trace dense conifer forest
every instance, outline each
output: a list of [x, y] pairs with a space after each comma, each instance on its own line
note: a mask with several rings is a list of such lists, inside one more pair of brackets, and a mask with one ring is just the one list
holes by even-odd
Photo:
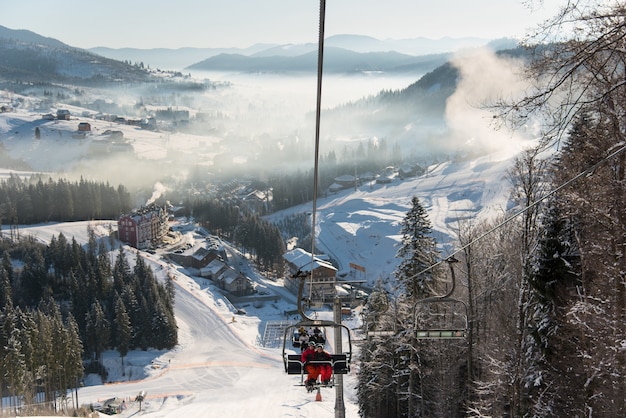
[[[626, 240], [626, 211], [623, 204], [626, 191], [626, 104], [624, 56], [626, 37], [626, 9], [621, 1], [610, 6], [592, 2], [573, 1], [541, 30], [542, 37], [576, 27], [570, 40], [535, 48], [524, 73], [534, 84], [528, 95], [517, 101], [499, 103], [494, 109], [502, 121], [520, 127], [537, 114], [547, 123], [537, 146], [522, 153], [508, 173], [515, 214], [488, 222], [460, 221], [457, 230], [458, 245], [453, 264], [435, 251], [436, 246], [429, 237], [431, 225], [420, 201], [415, 198], [402, 226], [403, 244], [397, 254], [401, 261], [394, 281], [380, 282], [370, 297], [364, 327], [369, 336], [360, 351], [358, 398], [362, 417], [559, 417], [624, 416], [626, 412]], [[430, 321], [448, 319], [460, 314], [467, 314], [467, 337], [456, 339], [420, 339], [417, 331]], [[453, 296], [463, 303], [463, 309], [452, 308], [442, 300], [452, 289], [455, 272], [457, 281]]]
[[122, 213], [126, 213], [132, 208], [130, 192], [121, 184], [116, 188], [106, 183], [89, 181], [82, 178], [76, 182], [71, 182], [62, 178], [54, 179], [40, 175], [35, 175], [25, 179], [13, 174], [8, 178], [0, 183], [0, 224], [5, 225], [31, 224], [45, 222], [64, 222], [82, 220], [107, 219], [117, 219]]
[[[116, 349], [123, 358], [130, 349], [172, 349], [177, 343], [177, 328], [174, 316], [174, 288], [171, 279], [161, 284], [140, 256], [132, 267], [128, 256], [120, 247], [117, 257], [112, 261], [109, 243], [96, 240], [91, 231], [88, 245], [84, 248], [74, 240], [68, 241], [62, 234], [53, 238], [48, 246], [29, 239], [0, 241], [1, 264], [0, 275], [0, 369], [6, 371], [0, 375], [0, 386], [4, 395], [9, 393], [24, 397], [27, 404], [56, 402], [55, 394], [77, 388], [85, 372], [100, 373], [106, 379], [106, 372], [99, 359], [103, 350]], [[44, 392], [45, 400], [35, 395]]]

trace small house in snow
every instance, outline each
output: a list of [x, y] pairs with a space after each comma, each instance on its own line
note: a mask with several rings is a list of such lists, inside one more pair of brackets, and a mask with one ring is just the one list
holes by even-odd
[[344, 188], [355, 187], [357, 184], [358, 179], [354, 176], [350, 175], [343, 175], [338, 177], [334, 178], [334, 183], [339, 185], [343, 187]]
[[205, 247], [200, 247], [192, 254], [191, 259], [191, 266], [199, 269], [205, 266], [213, 260], [219, 258], [218, 254]]
[[58, 109], [56, 115], [57, 119], [60, 120], [70, 120], [70, 111], [66, 109]]
[[219, 276], [227, 267], [226, 263], [222, 260], [218, 258], [213, 260], [208, 264], [200, 269], [200, 276], [212, 280], [216, 280]]
[[334, 183], [329, 186], [329, 191], [333, 193], [337, 192], [344, 189], [345, 187], [339, 184], [335, 183]]
[[[284, 280], [285, 286], [294, 293], [298, 293], [300, 283], [302, 279], [300, 276], [306, 277], [307, 282], [304, 288], [304, 295], [314, 301], [332, 301], [334, 297], [336, 276], [337, 270], [330, 262], [322, 260], [320, 256], [312, 257], [312, 254], [300, 248], [296, 248], [284, 254], [283, 258], [286, 262], [288, 273]], [[308, 291], [311, 290], [312, 294]]]
[[230, 267], [229, 267], [217, 278], [217, 285], [224, 290], [236, 296], [242, 296], [252, 293], [252, 286], [249, 279], [246, 276]]
[[236, 296], [244, 296], [252, 293], [253, 289], [251, 282], [245, 275], [237, 271], [222, 260], [218, 258], [213, 260], [207, 265], [200, 269], [200, 276], [211, 280], [220, 288]]

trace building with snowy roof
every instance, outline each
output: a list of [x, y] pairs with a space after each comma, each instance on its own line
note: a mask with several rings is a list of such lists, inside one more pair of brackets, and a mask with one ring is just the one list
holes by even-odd
[[215, 259], [204, 267], [200, 269], [200, 276], [207, 278], [214, 282], [218, 287], [236, 296], [243, 296], [251, 294], [253, 289], [250, 279], [240, 272], [237, 271], [220, 259]]
[[167, 211], [162, 207], [153, 204], [126, 215], [121, 216], [118, 220], [118, 236], [120, 240], [138, 249], [144, 249], [157, 246], [162, 240], [168, 231]]
[[314, 303], [318, 302], [322, 303], [331, 302], [335, 294], [335, 286], [337, 269], [329, 262], [324, 260], [319, 256], [312, 257], [312, 254], [300, 248], [296, 248], [283, 255], [287, 268], [287, 276], [284, 281], [286, 289], [287, 288], [297, 295], [300, 286], [301, 276], [305, 276], [306, 280], [303, 292], [303, 296], [309, 299]]

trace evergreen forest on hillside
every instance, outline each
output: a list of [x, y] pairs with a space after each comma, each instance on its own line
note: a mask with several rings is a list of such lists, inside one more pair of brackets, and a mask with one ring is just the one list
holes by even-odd
[[[523, 97], [503, 98], [490, 105], [495, 123], [520, 128], [541, 120], [541, 134], [535, 147], [520, 153], [507, 174], [513, 209], [498, 218], [480, 222], [470, 218], [457, 221], [454, 254], [442, 254], [422, 199], [415, 195], [399, 228], [398, 269], [376, 283], [363, 312], [363, 338], [353, 359], [360, 416], [365, 418], [424, 417], [626, 417], [626, 95], [626, 5], [625, 1], [569, 0], [559, 14], [542, 25], [535, 37], [524, 41], [524, 77], [529, 83]], [[159, 282], [140, 256], [132, 257], [111, 241], [98, 241], [92, 232], [85, 247], [59, 234], [46, 246], [30, 238], [0, 237], [0, 393], [22, 396], [27, 402], [56, 402], [58, 393], [71, 393], [86, 372], [106, 373], [99, 357], [104, 350], [117, 349], [123, 359], [130, 349], [171, 349], [178, 343], [172, 278]], [[224, 197], [185, 197], [186, 210], [200, 225], [238, 245], [262, 270], [282, 272], [286, 238], [296, 238], [303, 248], [314, 238], [306, 214], [291, 215], [272, 225], [262, 215], [312, 200], [316, 192], [305, 169], [290, 175], [267, 175], [263, 187], [273, 190], [274, 206], [256, 212]], [[131, 208], [127, 188], [91, 182], [12, 177], [0, 184], [0, 217], [2, 224], [115, 218]], [[350, 172], [375, 171], [403, 160], [401, 149], [381, 141], [338, 159], [334, 152], [321, 157], [320, 183], [325, 189], [336, 176]], [[392, 102], [378, 117], [387, 118], [403, 112], [441, 113], [454, 85], [436, 91], [418, 83], [403, 92], [385, 92], [356, 104]], [[424, 78], [430, 88], [437, 77], [458, 78], [457, 70], [450, 64]], [[423, 104], [406, 110], [410, 91], [435, 100], [430, 107]], [[452, 338], [424, 338], [423, 332], [453, 329], [463, 331]], [[336, 108], [332, 117], [344, 124], [348, 106]], [[368, 118], [365, 111], [352, 114], [355, 119]]]
[[[520, 155], [508, 174], [517, 216], [503, 217], [488, 223], [458, 222], [458, 249], [453, 261], [438, 254], [429, 233], [431, 224], [417, 197], [403, 223], [400, 262], [393, 284], [380, 282], [370, 297], [365, 325], [370, 336], [361, 348], [358, 386], [360, 410], [362, 417], [561, 417], [614, 417], [626, 415], [626, 231], [626, 210], [623, 203], [626, 192], [626, 103], [624, 55], [626, 48], [626, 7], [620, 2], [611, 7], [578, 8], [587, 2], [573, 2], [543, 28], [545, 33], [575, 25], [579, 36], [548, 47], [536, 47], [526, 69], [528, 78], [536, 81], [546, 74], [553, 75], [517, 102], [503, 102], [494, 108], [504, 122], [522, 126], [533, 115], [540, 115], [548, 122], [540, 145]], [[467, 337], [463, 339], [420, 339], [418, 331], [434, 319], [449, 318], [467, 311]], [[461, 301], [466, 310], [455, 310], [443, 301], [457, 276], [453, 297]], [[393, 336], [377, 336], [376, 331], [391, 331]], [[546, 159], [546, 151], [555, 148], [559, 150]]]
[[65, 222], [85, 220], [117, 219], [121, 214], [130, 212], [131, 207], [131, 195], [122, 184], [115, 188], [106, 183], [89, 181], [82, 178], [76, 182], [71, 182], [61, 178], [56, 180], [39, 175], [30, 176], [27, 180], [12, 173], [6, 180], [0, 181], [0, 225], [16, 226], [20, 224], [31, 224], [47, 222]]
[[27, 405], [38, 403], [56, 407], [58, 393], [69, 393], [79, 385], [84, 373], [98, 373], [106, 380], [106, 371], [99, 358], [102, 352], [109, 349], [117, 349], [122, 358], [132, 349], [173, 349], [178, 342], [176, 322], [174, 316], [174, 288], [171, 277], [164, 283], [160, 283], [141, 257], [136, 257], [136, 264], [131, 267], [128, 257], [120, 247], [116, 260], [112, 262], [108, 245], [95, 239], [91, 231], [88, 246], [84, 248], [73, 239], [70, 243], [62, 234], [53, 238], [49, 245], [40, 244], [31, 239], [23, 239], [16, 243], [9, 240], [0, 241], [1, 262], [0, 269], [0, 349], [0, 385], [3, 394], [9, 393], [22, 397]]

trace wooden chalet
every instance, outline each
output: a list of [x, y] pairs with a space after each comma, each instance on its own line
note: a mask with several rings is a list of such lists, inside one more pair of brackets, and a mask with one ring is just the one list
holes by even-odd
[[284, 281], [287, 288], [296, 294], [298, 293], [299, 286], [302, 279], [293, 277], [299, 273], [305, 275], [307, 279], [304, 288], [303, 296], [309, 298], [314, 301], [328, 301], [334, 299], [336, 277], [337, 269], [330, 263], [317, 256], [313, 258], [310, 253], [300, 248], [296, 248], [283, 255], [287, 268], [287, 276]]

